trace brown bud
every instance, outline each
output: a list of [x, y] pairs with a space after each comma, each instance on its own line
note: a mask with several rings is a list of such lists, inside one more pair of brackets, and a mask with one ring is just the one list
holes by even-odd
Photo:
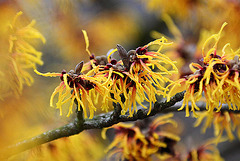
[[81, 61], [81, 62], [77, 64], [75, 68], [75, 72], [76, 74], [80, 74], [83, 66], [83, 61]]
[[117, 49], [120, 56], [122, 60], [124, 66], [128, 69], [129, 67], [129, 63], [130, 59], [127, 52], [121, 45], [117, 44]]

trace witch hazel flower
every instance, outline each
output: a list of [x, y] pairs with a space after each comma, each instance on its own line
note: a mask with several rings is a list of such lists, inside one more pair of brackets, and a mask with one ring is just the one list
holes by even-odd
[[[196, 103], [204, 96], [206, 103], [206, 110], [211, 113], [215, 110], [220, 111], [223, 104], [228, 104], [230, 110], [239, 110], [240, 106], [239, 101], [237, 101], [240, 97], [239, 73], [240, 69], [239, 57], [238, 55], [240, 51], [239, 50], [234, 52], [230, 47], [229, 43], [224, 46], [221, 51], [217, 50], [217, 46], [223, 29], [228, 23], [224, 23], [221, 28], [218, 34], [213, 35], [206, 40], [202, 48], [202, 53], [203, 59], [201, 64], [194, 63], [190, 64], [190, 68], [194, 74], [188, 75], [182, 79], [178, 80], [176, 84], [173, 86], [168, 95], [168, 100], [169, 100], [173, 92], [179, 88], [179, 84], [182, 84], [181, 89], [183, 86], [186, 91], [183, 101], [182, 105], [178, 110], [183, 110], [185, 106], [186, 113], [186, 117], [190, 116], [189, 111], [189, 106], [188, 102], [191, 101], [191, 110], [196, 118], [199, 115], [195, 112], [200, 110]], [[213, 45], [212, 46], [206, 53], [206, 47]], [[212, 45], [212, 41], [214, 44]]]
[[[57, 93], [58, 95], [58, 100], [56, 104], [56, 108], [60, 110], [60, 115], [62, 115], [62, 107], [65, 103], [70, 102], [69, 108], [67, 116], [69, 117], [73, 110], [74, 101], [77, 101], [78, 111], [83, 110], [84, 116], [86, 119], [88, 116], [88, 111], [89, 113], [89, 118], [93, 118], [96, 108], [91, 97], [91, 95], [96, 95], [96, 92], [101, 94], [104, 95], [104, 91], [105, 92], [109, 90], [93, 79], [90, 79], [94, 77], [85, 77], [81, 72], [83, 65], [83, 61], [76, 65], [75, 70], [71, 70], [67, 73], [64, 69], [61, 73], [44, 73], [46, 74], [41, 73], [36, 70], [34, 71], [38, 74], [43, 76], [52, 77], [56, 77], [56, 76], [60, 77], [61, 83], [55, 89], [51, 96], [50, 101], [50, 106], [53, 106], [53, 100]], [[104, 100], [107, 101], [107, 99]]]
[[[149, 103], [149, 114], [151, 111], [152, 106], [156, 101], [156, 94], [159, 95], [165, 96], [167, 90], [165, 87], [166, 82], [172, 82], [167, 76], [178, 71], [176, 67], [174, 62], [165, 55], [161, 53], [162, 47], [172, 45], [172, 43], [167, 42], [167, 39], [163, 37], [152, 42], [142, 47], [138, 47], [137, 49], [128, 51], [127, 52], [125, 48], [118, 44], [116, 49], [114, 49], [106, 56], [95, 56], [89, 52], [88, 48], [89, 44], [87, 36], [85, 31], [83, 31], [85, 38], [87, 51], [90, 57], [90, 62], [85, 65], [84, 69], [90, 69], [89, 73], [94, 74], [94, 77], [110, 90], [111, 97], [122, 106], [122, 114], [129, 112], [130, 118], [136, 110], [137, 112], [137, 103], [146, 109], [147, 107], [143, 105], [144, 100]], [[113, 58], [112, 56], [115, 52], [119, 55], [121, 59], [119, 61]], [[155, 46], [157, 49], [152, 51], [150, 50], [151, 46]]]

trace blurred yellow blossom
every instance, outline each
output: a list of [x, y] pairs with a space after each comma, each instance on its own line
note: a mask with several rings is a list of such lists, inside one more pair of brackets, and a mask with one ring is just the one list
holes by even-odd
[[[32, 69], [36, 68], [36, 64], [42, 65], [44, 63], [41, 59], [42, 53], [36, 50], [32, 44], [35, 39], [41, 39], [44, 44], [45, 39], [40, 32], [33, 27], [35, 23], [34, 20], [26, 26], [22, 27], [21, 21], [19, 20], [19, 16], [23, 14], [20, 10], [13, 19], [12, 23], [9, 26], [9, 37], [8, 35], [9, 46], [8, 50], [1, 52], [1, 59], [0, 72], [1, 76], [0, 83], [1, 84], [0, 89], [0, 98], [4, 98], [6, 96], [13, 94], [17, 96], [22, 93], [23, 85], [25, 84], [29, 86], [33, 83], [33, 79], [28, 70], [28, 69]], [[6, 37], [2, 37], [2, 39], [7, 39]]]
[[214, 139], [210, 139], [202, 145], [198, 147], [191, 150], [188, 155], [186, 159], [184, 160], [189, 161], [221, 161], [225, 160], [220, 156], [220, 153], [215, 144], [216, 140]]
[[[111, 127], [115, 130], [115, 137], [112, 143], [108, 147], [105, 151], [111, 151], [109, 154], [109, 158], [118, 153], [120, 154], [119, 157], [122, 160], [126, 159], [130, 161], [138, 160], [142, 161], [151, 160], [152, 155], [155, 155], [161, 159], [168, 159], [175, 156], [174, 147], [175, 143], [181, 139], [173, 133], [161, 130], [160, 128], [166, 124], [171, 124], [176, 128], [177, 124], [172, 118], [174, 114], [169, 114], [157, 117], [148, 127], [143, 127], [131, 124], [126, 124], [120, 123]], [[106, 136], [106, 131], [110, 128], [107, 128], [102, 130], [102, 136], [105, 140]], [[147, 125], [142, 125], [145, 126]]]
[[160, 0], [149, 0], [147, 1], [142, 1], [145, 5], [148, 10], [153, 12], [157, 14], [157, 15], [164, 14], [168, 14], [172, 16], [177, 17], [181, 19], [185, 19], [190, 17], [190, 15], [196, 13], [194, 12], [198, 11], [198, 5], [199, 7], [202, 2], [203, 4], [202, 0], [195, 1], [191, 0], [184, 0], [180, 1], [176, 0], [172, 0], [170, 4], [168, 1]]
[[230, 141], [234, 139], [234, 134], [232, 133], [236, 130], [238, 138], [240, 139], [240, 123], [239, 118], [240, 120], [240, 114], [236, 114], [232, 112], [229, 112], [226, 111], [222, 112], [216, 112], [210, 113], [206, 112], [202, 112], [198, 114], [199, 116], [196, 121], [194, 125], [196, 127], [200, 125], [203, 121], [205, 118], [205, 121], [201, 131], [205, 133], [206, 129], [211, 127], [212, 123], [213, 124], [214, 130], [214, 135], [217, 137], [218, 141], [220, 140], [225, 130]]

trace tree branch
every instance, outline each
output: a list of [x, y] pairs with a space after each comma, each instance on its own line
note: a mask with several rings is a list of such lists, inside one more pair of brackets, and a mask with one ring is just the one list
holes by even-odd
[[94, 119], [83, 119], [82, 114], [82, 110], [77, 112], [77, 118], [73, 121], [63, 126], [46, 132], [27, 140], [25, 140], [14, 145], [8, 147], [0, 151], [0, 159], [5, 159], [13, 155], [24, 151], [40, 145], [57, 139], [74, 135], [79, 133], [85, 130], [92, 129], [101, 129], [105, 127], [109, 127], [120, 122], [133, 121], [140, 119], [144, 119], [155, 115], [158, 113], [177, 112], [179, 107], [174, 105], [182, 100], [185, 92], [180, 92], [182, 93], [178, 93], [169, 100], [171, 101], [159, 102], [155, 102], [154, 106], [149, 115], [148, 114], [148, 109], [140, 109], [130, 118], [128, 114], [124, 115], [120, 115], [121, 111], [121, 106], [118, 104], [114, 104], [114, 111], [107, 113], [101, 114], [92, 118]]

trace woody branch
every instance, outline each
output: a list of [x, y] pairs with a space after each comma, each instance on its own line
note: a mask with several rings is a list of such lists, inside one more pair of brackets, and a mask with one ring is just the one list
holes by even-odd
[[[0, 159], [5, 159], [13, 155], [24, 151], [40, 145], [46, 143], [63, 137], [67, 137], [78, 134], [85, 130], [92, 129], [100, 129], [111, 126], [120, 122], [123, 122], [141, 120], [153, 116], [160, 113], [179, 112], [178, 110], [180, 106], [176, 103], [183, 100], [185, 91], [177, 94], [170, 99], [170, 101], [160, 102], [155, 102], [154, 106], [149, 115], [148, 114], [148, 109], [140, 109], [130, 118], [128, 114], [124, 115], [120, 115], [120, 108], [121, 108], [119, 104], [115, 104], [114, 111], [107, 113], [98, 115], [93, 117], [93, 119], [83, 119], [82, 115], [82, 111], [77, 111], [77, 118], [71, 122], [61, 127], [51, 130], [50, 130], [32, 138], [22, 141], [14, 145], [12, 145], [0, 151]], [[206, 111], [205, 104], [201, 104], [203, 105], [199, 107], [201, 111]], [[223, 106], [222, 111], [230, 111], [228, 107]], [[239, 109], [238, 111], [231, 111], [239, 114]]]

